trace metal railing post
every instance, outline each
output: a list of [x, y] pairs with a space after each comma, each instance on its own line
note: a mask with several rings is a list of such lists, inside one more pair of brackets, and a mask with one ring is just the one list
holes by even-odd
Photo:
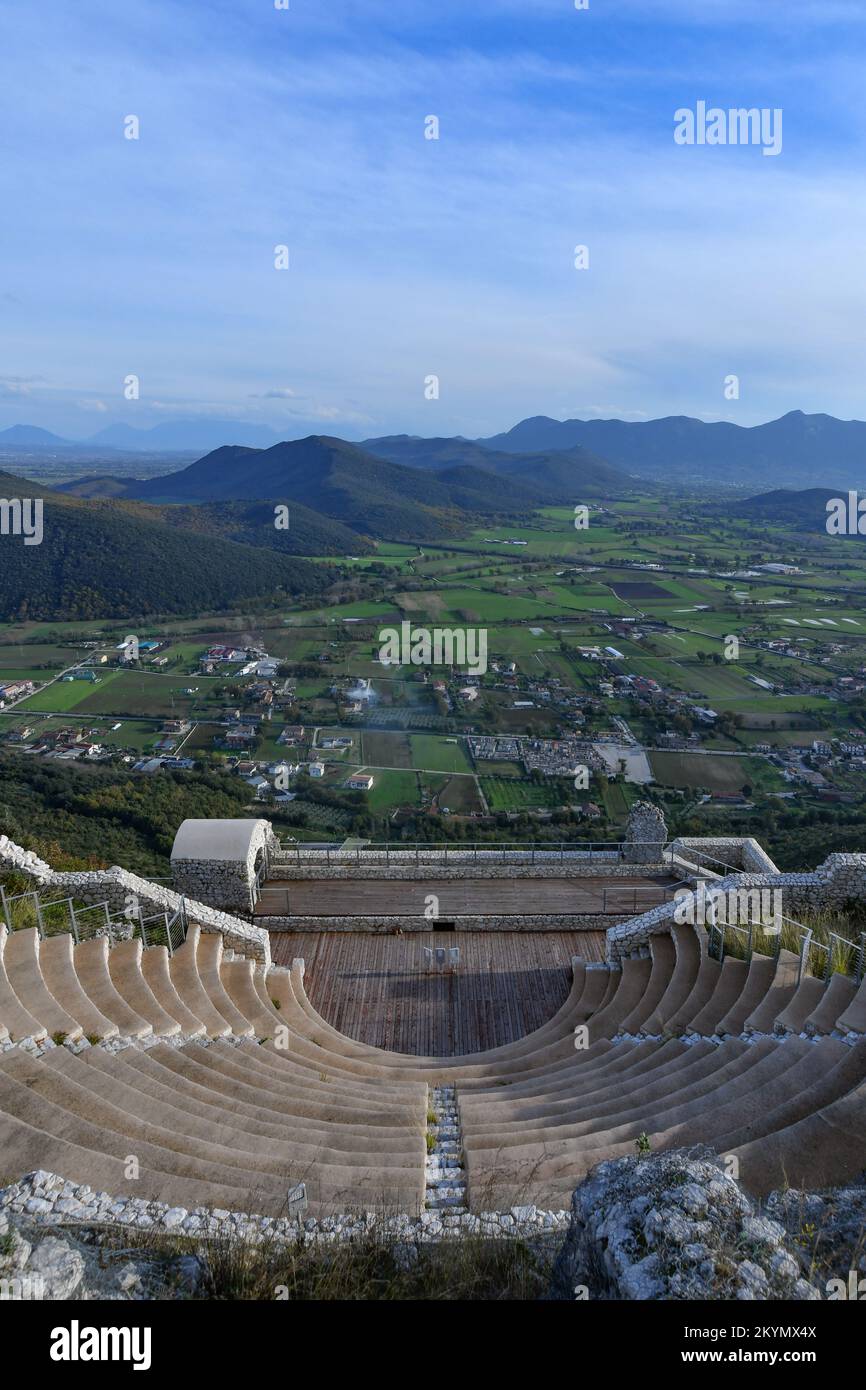
[[2, 908], [3, 917], [8, 930], [12, 932], [12, 923], [9, 910], [7, 897], [2, 885], [0, 885], [0, 908]]
[[37, 928], [39, 939], [42, 940], [45, 938], [45, 927], [41, 903], [38, 894], [34, 894], [37, 923]]
[[80, 937], [73, 900], [70, 898], [68, 900], [73, 939], [77, 945], [80, 941]]
[[807, 928], [801, 941], [797, 981], [798, 985], [801, 984], [807, 952], [811, 944], [812, 934], [812, 928]]
[[827, 959], [824, 974], [825, 983], [829, 981], [832, 971], [833, 947], [832, 942], [837, 939], [834, 933], [830, 933], [830, 940], [827, 949]]

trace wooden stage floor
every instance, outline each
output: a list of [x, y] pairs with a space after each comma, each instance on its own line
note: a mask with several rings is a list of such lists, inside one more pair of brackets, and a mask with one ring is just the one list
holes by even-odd
[[[564, 932], [409, 932], [399, 935], [365, 932], [271, 932], [271, 952], [276, 965], [289, 965], [296, 956], [306, 962], [305, 985], [312, 1003], [327, 1021], [353, 1039], [390, 1050], [420, 1055], [450, 1056], [483, 1050], [518, 1039], [547, 1021], [566, 999], [571, 983], [571, 960], [576, 954], [592, 962], [604, 960], [605, 937], [602, 931]], [[422, 966], [422, 946], [460, 947], [460, 963], [454, 974], [429, 973]]]
[[440, 921], [467, 915], [511, 915], [587, 913], [638, 914], [670, 898], [677, 881], [672, 877], [658, 879], [637, 874], [624, 880], [607, 877], [523, 879], [418, 879], [265, 880], [255, 915], [310, 917], [349, 916], [398, 916], [422, 918], [428, 895], [438, 896]]

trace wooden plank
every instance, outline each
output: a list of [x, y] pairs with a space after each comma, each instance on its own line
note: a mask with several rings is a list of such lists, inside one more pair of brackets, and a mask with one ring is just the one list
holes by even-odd
[[[578, 955], [589, 961], [603, 960], [605, 940], [603, 932], [459, 932], [390, 934], [362, 932], [271, 933], [271, 946], [274, 963], [287, 966], [298, 955], [306, 961], [305, 985], [312, 1003], [328, 1022], [356, 1040], [395, 1051], [419, 1055], [448, 1056], [485, 1050], [514, 1040], [541, 1026], [563, 1004], [571, 984], [571, 957]], [[460, 946], [461, 962], [455, 974], [428, 973], [421, 965], [422, 945]]]
[[266, 880], [255, 912], [259, 915], [286, 916], [392, 916], [422, 919], [428, 894], [438, 897], [440, 919], [447, 921], [465, 915], [532, 915], [542, 910], [552, 915], [574, 913], [635, 913], [645, 911], [672, 896], [674, 879], [661, 880], [637, 875], [626, 879], [594, 878], [544, 878], [543, 883], [543, 908], [539, 908], [541, 883], [536, 879], [490, 879], [414, 880], [356, 879], [334, 881], [292, 880]]

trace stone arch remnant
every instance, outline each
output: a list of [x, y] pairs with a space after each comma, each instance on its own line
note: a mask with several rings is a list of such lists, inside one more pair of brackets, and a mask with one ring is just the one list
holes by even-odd
[[186, 819], [178, 829], [171, 854], [173, 889], [196, 900], [224, 910], [252, 911], [256, 901], [256, 873], [262, 862], [268, 860], [278, 844], [270, 823], [263, 819]]

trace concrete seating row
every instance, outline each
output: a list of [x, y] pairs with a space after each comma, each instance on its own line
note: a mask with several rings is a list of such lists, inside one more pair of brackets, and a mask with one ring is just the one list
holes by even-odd
[[10, 1042], [69, 1042], [52, 1048], [6, 1047], [0, 1054], [0, 1173], [11, 1176], [40, 1166], [121, 1196], [134, 1195], [189, 1207], [204, 1204], [276, 1215], [284, 1213], [289, 1189], [303, 1180], [312, 1214], [359, 1209], [419, 1210], [425, 1194], [427, 1085], [395, 1074], [383, 1087], [381, 1067], [332, 1054], [307, 1029], [305, 1013], [293, 998], [290, 972], [264, 969], [224, 951], [222, 937], [192, 928], [178, 952], [127, 941], [112, 946], [102, 937], [75, 944], [68, 935], [41, 940], [34, 929], [0, 935], [0, 1038]]
[[652, 938], [649, 957], [624, 961], [621, 972], [583, 967], [583, 990], [569, 1001], [570, 1015], [577, 1029], [568, 1057], [562, 1045], [545, 1043], [506, 1077], [456, 1076], [470, 1206], [487, 1210], [529, 1201], [556, 1206], [566, 1203], [576, 1183], [602, 1158], [702, 1142], [729, 1156], [744, 1185], [758, 1196], [786, 1183], [804, 1187], [848, 1180], [866, 1168], [866, 986], [837, 973], [828, 983], [799, 973], [799, 958], [783, 950], [777, 958], [755, 956], [749, 963], [728, 957], [722, 965], [707, 955], [705, 934], [676, 925], [670, 934]]
[[[67, 935], [41, 939], [35, 930], [0, 931], [0, 1175], [45, 1167], [120, 1196], [138, 1195], [186, 1207], [203, 1205], [280, 1214], [293, 1184], [305, 1181], [312, 1214], [371, 1208], [416, 1212], [424, 1203], [427, 1112], [430, 1087], [456, 1085], [469, 1204], [478, 1211], [532, 1202], [561, 1208], [582, 1176], [603, 1157], [702, 1142], [731, 1157], [746, 1188], [760, 1194], [787, 1181], [799, 1186], [848, 1180], [866, 1164], [866, 985], [836, 974], [826, 983], [800, 974], [797, 956], [710, 959], [704, 932], [678, 925], [652, 939], [647, 956], [624, 960], [621, 970], [575, 960], [570, 994], [556, 1014], [534, 1033], [490, 1051], [445, 1059], [388, 1053], [344, 1036], [317, 1013], [305, 991], [303, 963], [267, 970], [224, 949], [222, 937], [193, 926], [179, 951], [96, 938], [76, 944]], [[31, 1047], [50, 1038], [69, 1047]]]

